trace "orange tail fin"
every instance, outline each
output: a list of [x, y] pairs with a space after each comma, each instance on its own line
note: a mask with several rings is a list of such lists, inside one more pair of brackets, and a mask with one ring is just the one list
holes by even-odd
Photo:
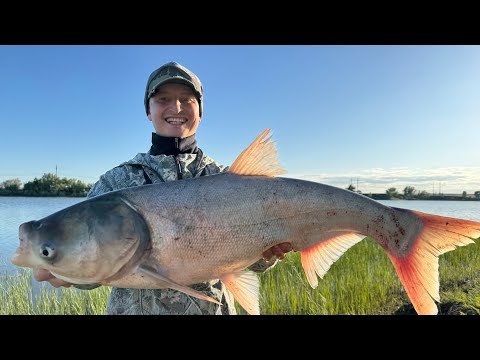
[[398, 209], [400, 210], [414, 213], [424, 225], [417, 236], [412, 247], [406, 256], [398, 257], [387, 251], [388, 256], [391, 260], [402, 283], [417, 313], [434, 315], [438, 313], [438, 308], [434, 301], [440, 302], [439, 287], [438, 256], [444, 253], [455, 249], [459, 246], [463, 246], [474, 243], [474, 239], [480, 238], [480, 222], [459, 219], [428, 214], [411, 210]]

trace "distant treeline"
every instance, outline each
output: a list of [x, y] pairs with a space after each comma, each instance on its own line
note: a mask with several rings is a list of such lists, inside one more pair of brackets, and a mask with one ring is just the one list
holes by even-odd
[[[40, 179], [36, 178], [32, 181], [23, 184], [18, 178], [4, 181], [0, 185], [0, 196], [51, 196], [74, 197], [85, 197], [94, 184], [86, 184], [76, 179], [61, 178], [54, 174], [50, 173], [46, 173]], [[388, 188], [384, 193], [364, 193], [362, 194], [377, 200], [392, 200], [396, 199], [417, 200], [480, 200], [480, 191], [476, 191], [472, 194], [468, 194], [465, 190], [462, 194], [455, 195], [449, 194], [431, 194], [425, 191], [418, 191], [412, 186], [406, 186], [400, 194], [395, 187]], [[356, 190], [355, 186], [350, 185], [345, 189], [359, 193], [363, 193]]]
[[[403, 193], [399, 193], [396, 188], [392, 187], [386, 190], [385, 193], [368, 193], [363, 194], [376, 200], [393, 200], [397, 199], [414, 200], [460, 200], [464, 201], [473, 200], [480, 201], [480, 191], [476, 191], [472, 194], [468, 194], [465, 190], [460, 194], [456, 195], [452, 194], [431, 194], [426, 191], [418, 191], [412, 186], [407, 186], [403, 189]], [[351, 185], [345, 189], [361, 193], [360, 191], [356, 191], [355, 187]]]
[[427, 196], [420, 197], [416, 196], [405, 198], [403, 195], [399, 194], [401, 196], [395, 197], [389, 196], [388, 194], [380, 193], [370, 193], [368, 194], [363, 194], [369, 197], [376, 200], [399, 200], [403, 199], [408, 200], [450, 200], [473, 201], [480, 201], [480, 198], [472, 197], [465, 197], [461, 195], [438, 195], [438, 194]]
[[72, 197], [85, 197], [92, 186], [92, 184], [86, 184], [79, 180], [75, 179], [61, 178], [54, 174], [50, 173], [45, 173], [40, 179], [36, 178], [32, 181], [23, 184], [19, 178], [3, 181], [0, 185], [0, 196], [49, 196]]

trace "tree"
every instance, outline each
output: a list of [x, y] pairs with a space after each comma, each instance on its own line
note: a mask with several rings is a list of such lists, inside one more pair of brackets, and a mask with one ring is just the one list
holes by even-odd
[[355, 186], [354, 186], [351, 184], [345, 189], [355, 192], [355, 188], [356, 190]]
[[465, 191], [463, 191], [462, 196], [464, 198], [468, 197], [467, 196], [467, 192]]
[[480, 191], [475, 191], [474, 194], [475, 198], [480, 199]]
[[403, 191], [406, 199], [409, 199], [414, 197], [416, 190], [413, 186], [406, 186]]
[[386, 190], [386, 194], [391, 198], [394, 198], [398, 197], [399, 193], [397, 191], [395, 187], [392, 187]]
[[417, 195], [418, 198], [423, 199], [428, 198], [430, 194], [426, 191], [424, 190], [420, 192]]
[[14, 179], [12, 179], [4, 181], [0, 186], [0, 188], [11, 191], [17, 191], [22, 189], [23, 188], [23, 184], [20, 179], [16, 178]]
[[26, 195], [41, 196], [85, 196], [90, 189], [92, 185], [85, 184], [79, 180], [63, 178], [59, 178], [56, 174], [48, 173], [43, 175], [40, 179], [35, 178], [32, 182], [29, 182], [24, 185], [24, 188]]
[[31, 182], [27, 182], [24, 186], [24, 190], [30, 195], [53, 195], [56, 191], [58, 187], [59, 179], [55, 174], [50, 173], [46, 173], [40, 179], [36, 178]]

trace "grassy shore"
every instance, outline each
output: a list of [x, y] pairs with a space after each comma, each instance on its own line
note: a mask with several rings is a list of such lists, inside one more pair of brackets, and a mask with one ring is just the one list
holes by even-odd
[[[14, 275], [5, 273], [0, 276], [0, 314], [19, 315], [37, 314], [50, 315], [66, 314], [71, 315], [98, 314], [104, 314], [108, 296], [112, 288], [106, 287], [102, 287], [89, 291], [83, 291], [72, 288], [62, 288], [56, 289], [47, 283], [38, 284], [33, 278], [31, 269], [22, 269]], [[37, 285], [34, 290], [34, 284]]]
[[[290, 253], [285, 260], [279, 263], [272, 269], [260, 275], [260, 301], [262, 314], [356, 314], [360, 315], [377, 314], [415, 314], [389, 259], [384, 251], [371, 239], [367, 238], [350, 249], [332, 266], [323, 279], [319, 279], [318, 289], [311, 289], [301, 267], [299, 253]], [[87, 292], [70, 288], [55, 289], [47, 284], [40, 285], [36, 296], [32, 295], [34, 281], [30, 270], [22, 270], [14, 275], [2, 274], [0, 280], [0, 314], [104, 314], [110, 287], [101, 287]], [[439, 262], [440, 280], [440, 314], [480, 314], [480, 240], [475, 243], [442, 255]], [[238, 305], [239, 313], [245, 313]]]

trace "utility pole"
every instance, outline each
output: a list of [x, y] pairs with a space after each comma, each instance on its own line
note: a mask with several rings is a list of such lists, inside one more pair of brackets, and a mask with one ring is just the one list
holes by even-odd
[[432, 195], [436, 194], [435, 193], [434, 186], [434, 182], [433, 185], [433, 191]]
[[57, 177], [57, 164], [56, 167], [56, 172], [55, 176]]

